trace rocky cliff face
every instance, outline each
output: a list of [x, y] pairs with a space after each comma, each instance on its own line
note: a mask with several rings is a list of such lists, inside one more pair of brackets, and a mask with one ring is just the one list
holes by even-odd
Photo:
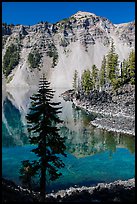
[[[6, 80], [6, 87], [24, 87], [37, 86], [40, 77], [42, 73], [46, 73], [48, 79], [51, 81], [52, 87], [63, 88], [61, 87], [72, 88], [72, 83], [74, 71], [75, 69], [79, 71], [79, 77], [84, 69], [91, 68], [94, 63], [100, 68], [104, 54], [105, 56], [110, 48], [110, 46], [113, 39], [116, 49], [116, 51], [119, 55], [119, 61], [124, 60], [122, 59], [127, 58], [131, 49], [134, 49], [135, 43], [135, 22], [132, 22], [124, 24], [114, 24], [104, 17], [100, 17], [88, 12], [83, 12], [79, 11], [67, 19], [62, 20], [56, 24], [52, 24], [47, 22], [42, 22], [32, 26], [14, 25], [6, 26], [8, 25], [3, 24], [2, 30], [3, 38], [3, 48], [2, 55], [4, 56], [7, 49], [11, 44], [19, 45], [20, 49], [20, 57], [19, 64], [13, 69], [9, 75]], [[36, 51], [41, 54], [41, 58], [39, 64], [40, 64], [39, 68], [31, 68], [28, 59], [29, 53], [32, 53]], [[6, 78], [3, 74], [3, 80]]]

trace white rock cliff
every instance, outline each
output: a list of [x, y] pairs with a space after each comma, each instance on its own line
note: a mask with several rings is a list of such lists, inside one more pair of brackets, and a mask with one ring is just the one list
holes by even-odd
[[[72, 88], [73, 75], [75, 69], [78, 70], [79, 76], [80, 77], [83, 70], [88, 68], [91, 69], [93, 64], [96, 64], [100, 70], [101, 63], [103, 56], [107, 54], [110, 48], [113, 39], [115, 45], [116, 51], [119, 56], [119, 61], [127, 58], [131, 50], [134, 49], [135, 43], [135, 22], [132, 22], [124, 24], [114, 24], [107, 19], [88, 12], [83, 12], [79, 11], [67, 19], [62, 20], [56, 24], [52, 24], [47, 22], [42, 22], [32, 26], [25, 26], [21, 25], [11, 26], [3, 26], [3, 50], [2, 54], [4, 55], [7, 47], [13, 43], [17, 44], [19, 42], [21, 45], [20, 55], [20, 59], [19, 63], [12, 71], [8, 77], [7, 82], [2, 84], [7, 88], [16, 87], [24, 87], [28, 88], [32, 86], [37, 86], [40, 77], [42, 73], [46, 73], [48, 79], [51, 83], [52, 87], [61, 88]], [[40, 69], [31, 69], [28, 60], [28, 54], [34, 50], [34, 49], [38, 50], [42, 56], [40, 64]], [[56, 58], [49, 56], [49, 51], [51, 51], [53, 55], [56, 54]], [[4, 81], [4, 75], [3, 78]]]

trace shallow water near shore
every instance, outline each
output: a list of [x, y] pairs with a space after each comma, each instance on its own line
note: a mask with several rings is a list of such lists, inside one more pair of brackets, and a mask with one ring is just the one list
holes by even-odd
[[[84, 110], [77, 109], [73, 106], [71, 102], [65, 102], [62, 98], [57, 96], [54, 100], [61, 101], [63, 106], [62, 113], [60, 116], [64, 121], [63, 125], [61, 126], [60, 133], [61, 135], [66, 137], [66, 150], [67, 156], [66, 158], [62, 156], [61, 157], [65, 164], [65, 168], [60, 170], [62, 172], [62, 176], [57, 180], [48, 184], [47, 188], [48, 192], [55, 191], [62, 189], [68, 188], [71, 186], [90, 186], [100, 182], [109, 182], [114, 181], [119, 179], [124, 180], [132, 178], [135, 176], [135, 141], [134, 137], [127, 135], [122, 134], [118, 134], [101, 130], [90, 125], [90, 121], [94, 119], [97, 116], [94, 114], [87, 114]], [[25, 111], [18, 108], [20, 106], [15, 103], [13, 99], [8, 95], [4, 100], [3, 109], [3, 116], [2, 141], [3, 145], [2, 152], [2, 176], [8, 179], [10, 179], [20, 184], [19, 175], [19, 170], [21, 166], [21, 161], [29, 159], [35, 159], [35, 154], [29, 151], [34, 147], [28, 144], [28, 136], [26, 130], [26, 126], [24, 119]], [[26, 100], [23, 101], [28, 101], [28, 93]]]

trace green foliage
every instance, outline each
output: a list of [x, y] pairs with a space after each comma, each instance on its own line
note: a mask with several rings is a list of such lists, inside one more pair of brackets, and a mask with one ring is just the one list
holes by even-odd
[[53, 62], [52, 67], [55, 67], [57, 65], [58, 55], [57, 49], [53, 43], [51, 44], [49, 44], [48, 47], [47, 55], [50, 57], [53, 57]]
[[42, 57], [40, 53], [36, 50], [35, 50], [31, 53], [29, 53], [28, 57], [28, 61], [30, 65], [31, 68], [39, 68], [40, 64], [41, 57]]
[[48, 44], [48, 49], [47, 54], [49, 57], [53, 57], [53, 54], [56, 49], [55, 45], [52, 43], [50, 44]]
[[106, 81], [106, 58], [104, 55], [102, 62], [101, 68], [99, 73], [99, 77], [100, 87], [103, 87], [105, 85]]
[[65, 23], [69, 21], [69, 19], [67, 18], [65, 18], [60, 21]]
[[98, 87], [98, 83], [97, 85], [98, 79], [98, 70], [95, 64], [94, 66], [93, 64], [92, 69], [92, 83], [93, 89], [97, 89]]
[[114, 85], [113, 82], [117, 80], [116, 79], [118, 76], [118, 56], [115, 52], [115, 48], [113, 40], [111, 46], [111, 47], [109, 52], [107, 56], [106, 69], [107, 67], [107, 79], [109, 83], [113, 86]]
[[85, 91], [88, 95], [90, 91], [93, 87], [93, 84], [90, 70], [88, 68], [86, 71], [85, 69], [82, 75], [82, 87], [84, 91]]
[[9, 83], [11, 83], [9, 82], [13, 79], [13, 75], [8, 77], [6, 82]]
[[122, 63], [121, 64], [121, 80], [123, 83], [127, 80], [128, 76], [128, 61], [124, 59]]
[[113, 90], [116, 90], [122, 85], [121, 78], [116, 78], [118, 79], [113, 78], [112, 80]]
[[[131, 51], [127, 60], [124, 59], [119, 66], [118, 58], [118, 54], [115, 53], [115, 47], [113, 42], [112, 42], [110, 51], [109, 52], [105, 57], [104, 55], [101, 66], [100, 71], [97, 69], [96, 65], [93, 65], [92, 68], [92, 72], [89, 71], [91, 70], [85, 70], [82, 75], [81, 80], [82, 89], [88, 94], [90, 93], [90, 90], [102, 88], [107, 89], [104, 87], [108, 86], [113, 90], [111, 91], [116, 91], [119, 87], [126, 83], [130, 83], [133, 85], [135, 85], [135, 51], [133, 50]], [[73, 81], [73, 87], [75, 90], [76, 86], [76, 83], [74, 83], [76, 79], [76, 76], [74, 76]]]
[[129, 55], [128, 59], [126, 60], [124, 59], [121, 65], [121, 81], [124, 85], [124, 83], [128, 83], [128, 82], [132, 84], [132, 85], [135, 84], [135, 52], [132, 50]]
[[77, 19], [73, 16], [69, 18], [71, 19], [69, 20], [75, 20]]
[[2, 49], [3, 49], [6, 43], [8, 36], [2, 36]]
[[6, 77], [10, 74], [13, 69], [18, 65], [20, 57], [19, 54], [19, 46], [14, 44], [11, 44], [7, 49], [3, 59], [3, 72]]
[[78, 88], [78, 72], [79, 71], [75, 70], [73, 78], [73, 87], [75, 92], [75, 94]]
[[135, 84], [135, 52], [132, 50], [129, 55], [128, 62], [128, 70], [130, 81], [131, 84]]
[[[28, 124], [28, 132], [31, 133], [29, 139], [31, 144], [35, 145], [35, 147], [32, 151], [37, 155], [38, 159], [33, 161], [33, 164], [27, 160], [23, 165], [22, 169], [29, 167], [29, 171], [22, 170], [22, 175], [24, 179], [30, 183], [32, 181], [29, 179], [39, 172], [40, 180], [40, 192], [43, 201], [45, 198], [45, 192], [46, 190], [45, 185], [47, 180], [56, 180], [62, 174], [57, 170], [65, 166], [64, 165], [63, 161], [59, 158], [59, 154], [66, 156], [64, 152], [66, 148], [64, 143], [66, 138], [60, 137], [59, 132], [59, 124], [62, 123], [57, 113], [61, 113], [61, 107], [59, 107], [60, 103], [56, 103], [52, 102], [54, 95], [54, 91], [49, 87], [49, 83], [46, 79], [44, 75], [40, 80], [38, 92], [31, 97], [31, 102], [30, 111], [26, 117]], [[29, 177], [30, 174], [30, 178]]]
[[52, 67], [54, 68], [57, 64], [58, 57], [58, 53], [56, 52], [54, 52], [53, 58], [53, 62]]
[[28, 189], [32, 189], [32, 186], [34, 183], [33, 179], [36, 174], [38, 174], [39, 167], [38, 162], [34, 161], [24, 160], [23, 162], [22, 160], [22, 165], [20, 171], [20, 178], [22, 182], [22, 183], [24, 186], [30, 188]]

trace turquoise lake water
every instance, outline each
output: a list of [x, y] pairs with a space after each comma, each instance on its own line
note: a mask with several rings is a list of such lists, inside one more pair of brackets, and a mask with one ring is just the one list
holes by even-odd
[[[50, 192], [54, 190], [69, 188], [71, 186], [80, 186], [84, 185], [88, 186], [93, 185], [100, 182], [109, 182], [114, 181], [119, 179], [123, 180], [133, 178], [135, 175], [135, 141], [133, 137], [126, 135], [120, 134], [116, 134], [98, 129], [90, 125], [90, 120], [94, 119], [95, 115], [90, 115], [83, 111], [74, 107], [71, 102], [66, 102], [58, 97], [57, 99], [62, 102], [63, 110], [60, 116], [64, 121], [64, 123], [61, 127], [60, 134], [66, 137], [67, 157], [60, 156], [65, 164], [65, 168], [61, 169], [62, 175], [59, 179], [55, 181], [48, 184], [47, 189]], [[35, 158], [35, 154], [30, 151], [33, 147], [28, 143], [28, 136], [26, 130], [26, 126], [24, 123], [23, 115], [23, 111], [19, 110], [12, 100], [7, 96], [4, 101], [3, 108], [2, 140], [2, 176], [6, 178], [14, 181], [19, 184], [21, 184], [19, 177], [19, 170], [21, 165], [21, 161], [29, 159], [32, 160]]]

